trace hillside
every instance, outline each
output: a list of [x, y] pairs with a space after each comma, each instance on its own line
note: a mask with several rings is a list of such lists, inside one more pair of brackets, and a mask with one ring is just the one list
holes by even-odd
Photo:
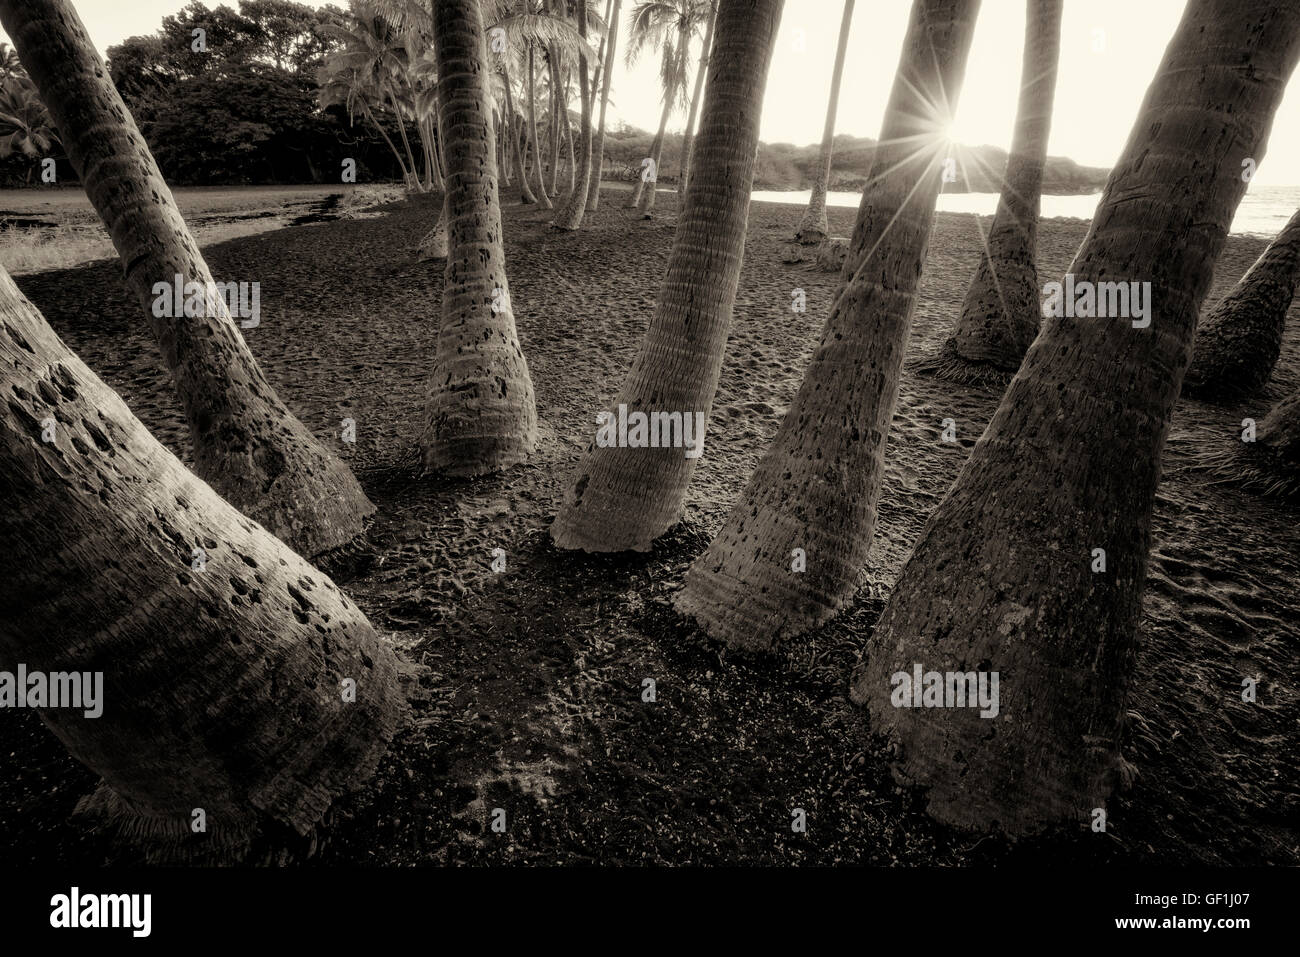
[[[753, 188], [761, 190], [798, 190], [811, 188], [820, 152], [819, 144], [801, 146], [785, 143], [761, 143]], [[948, 192], [999, 192], [1000, 176], [1007, 159], [1006, 150], [986, 145], [977, 147], [959, 147], [955, 155], [957, 182], [944, 187]], [[860, 191], [867, 180], [876, 140], [841, 134], [836, 137], [830, 190]], [[1083, 166], [1068, 158], [1048, 156], [1042, 192], [1054, 195], [1097, 192], [1104, 186], [1109, 170]], [[650, 151], [653, 135], [639, 128], [607, 132], [605, 155], [609, 176], [621, 173], [630, 178]], [[681, 135], [666, 136], [658, 179], [667, 184], [675, 183], [679, 175]]]

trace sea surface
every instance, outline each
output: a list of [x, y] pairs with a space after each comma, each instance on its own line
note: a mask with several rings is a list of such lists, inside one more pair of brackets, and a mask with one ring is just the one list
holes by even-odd
[[[1300, 186], [1261, 186], [1248, 189], [1233, 220], [1231, 232], [1273, 238], [1300, 206]], [[1101, 193], [1080, 195], [1043, 195], [1041, 203], [1041, 216], [1045, 218], [1066, 217], [1090, 220], [1093, 216]], [[998, 193], [944, 193], [939, 196], [938, 209], [947, 212], [967, 212], [991, 216], [996, 210]], [[809, 201], [811, 190], [798, 191], [754, 191], [752, 198], [759, 201], [804, 205]], [[862, 194], [850, 192], [830, 192], [827, 198], [827, 206], [857, 208]]]

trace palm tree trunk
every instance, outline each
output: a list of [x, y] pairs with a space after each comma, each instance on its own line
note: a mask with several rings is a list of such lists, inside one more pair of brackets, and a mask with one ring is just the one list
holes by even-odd
[[[705, 96], [693, 198], [680, 219], [656, 311], [614, 408], [624, 404], [631, 413], [680, 413], [683, 422], [707, 415], [717, 386], [741, 268], [765, 82], [783, 0], [721, 0], [714, 65]], [[679, 518], [690, 477], [704, 440], [703, 430], [692, 435], [696, 451], [681, 447], [634, 448], [590, 446], [550, 530], [557, 546], [597, 551], [644, 550]]]
[[421, 444], [424, 467], [451, 475], [468, 476], [503, 469], [524, 460], [537, 442], [537, 420], [532, 383], [515, 328], [506, 275], [482, 21], [478, 0], [444, 0], [435, 5], [434, 30], [437, 71], [445, 86], [439, 103], [440, 125], [447, 135], [449, 255], [446, 266], [440, 328]]
[[[448, 223], [449, 205], [449, 191], [444, 188], [439, 216], [432, 228], [422, 238], [417, 251], [417, 262], [444, 260], [448, 257], [449, 245]], [[436, 105], [441, 96], [435, 93], [435, 122], [441, 140], [444, 131], [441, 122], [441, 112]]]
[[[510, 118], [510, 146], [516, 166], [517, 177], [519, 181], [521, 201], [524, 204], [534, 204], [538, 201], [531, 190], [520, 144], [520, 131], [516, 124], [516, 115], [513, 105], [510, 76], [503, 60], [503, 72], [506, 95], [506, 105]], [[522, 115], [518, 116], [518, 126], [523, 126]]]
[[[1150, 282], [1146, 325], [1125, 318], [1047, 319], [970, 459], [928, 523], [875, 628], [865, 670], [854, 678], [852, 700], [870, 708], [873, 729], [889, 733], [900, 746], [902, 777], [928, 787], [929, 812], [957, 826], [1025, 834], [1057, 821], [1086, 821], [1105, 804], [1122, 769], [1119, 746], [1131, 678], [1162, 452], [1190, 351], [1198, 311], [1246, 184], [1238, 174], [1246, 157], [1262, 161], [1273, 116], [1300, 55], [1300, 7], [1266, 0], [1191, 0], [1165, 54], [1070, 272], [1077, 284], [1117, 280]], [[998, 717], [989, 721], [970, 708], [909, 709], [890, 706], [890, 675], [917, 662], [936, 668], [985, 669], [1002, 674]]]
[[0, 0], [0, 17], [61, 134], [65, 148], [125, 267], [125, 279], [140, 300], [176, 388], [193, 440], [196, 471], [226, 499], [303, 554], [314, 555], [354, 539], [374, 509], [346, 465], [320, 444], [285, 406], [263, 374], [222, 300], [195, 316], [155, 316], [155, 284], [171, 285], [177, 276], [211, 290], [212, 276], [149, 150], [69, 0]]
[[[590, 182], [592, 152], [591, 93], [587, 56], [584, 52], [579, 57], [578, 68], [581, 105], [581, 131], [577, 180], [570, 192], [563, 207], [552, 223], [557, 228], [569, 231], [578, 230], [585, 216], [588, 189]], [[577, 11], [580, 35], [585, 39], [587, 35], [586, 0], [577, 0]]]
[[363, 112], [390, 148], [398, 164], [399, 168], [402, 172], [404, 182], [408, 182], [408, 177], [404, 161], [392, 140], [380, 124], [374, 115], [364, 101], [360, 101]]
[[[328, 578], [235, 509], [161, 446], [112, 390], [70, 352], [0, 268], [0, 361], [5, 369], [7, 402], [0, 414], [0, 495], [9, 506], [0, 511], [4, 556], [0, 584], [0, 659], [38, 671], [101, 672], [100, 716], [88, 721], [82, 709], [42, 708], [40, 718], [77, 759], [103, 778], [98, 792], [83, 800], [78, 810], [101, 813], [119, 837], [137, 840], [151, 859], [236, 860], [268, 821], [309, 835], [337, 795], [364, 783], [385, 751], [405, 709], [394, 652]], [[7, 17], [5, 29], [24, 47], [35, 38]], [[196, 807], [206, 814], [207, 833], [190, 831]], [[43, 441], [42, 422], [55, 421], [53, 441]], [[343, 681], [354, 681], [355, 701], [345, 700]]]
[[562, 92], [567, 95], [567, 79], [561, 84], [562, 69], [559, 64], [559, 54], [554, 44], [548, 46], [548, 68], [550, 77], [551, 99], [551, 132], [550, 191], [552, 196], [558, 197], [558, 170], [560, 158], [561, 116], [567, 121], [567, 96], [562, 96]]
[[935, 359], [928, 363], [925, 370], [952, 380], [1003, 387], [1017, 369], [1039, 329], [1041, 306], [1036, 264], [1037, 231], [1043, 170], [1047, 154], [1058, 64], [1063, 0], [1031, 0], [1028, 6], [1020, 97], [1015, 131], [998, 206], [977, 271], [969, 287], [953, 336], [946, 340]]
[[1278, 359], [1287, 317], [1300, 278], [1300, 212], [1297, 212], [1246, 274], [1197, 327], [1193, 360], [1184, 380], [1183, 393], [1220, 402], [1229, 402], [1247, 398], [1266, 386]]
[[809, 205], [795, 234], [795, 242], [807, 245], [818, 245], [827, 238], [829, 229], [826, 210], [826, 199], [832, 163], [834, 136], [843, 69], [854, 8], [854, 0], [845, 0], [833, 72], [817, 177], [814, 183]]
[[[565, 105], [563, 113], [563, 129], [567, 146], [568, 157], [567, 170], [569, 181], [569, 189], [570, 193], [576, 186], [576, 175], [575, 152], [573, 131], [567, 109], [569, 94], [570, 75], [566, 74], [565, 83]], [[592, 92], [589, 100], [594, 110], [594, 92]]]
[[418, 166], [411, 148], [401, 107], [395, 88], [390, 78], [385, 78], [384, 86], [387, 91], [397, 122], [401, 140], [403, 144], [410, 170], [410, 175], [407, 183], [408, 187], [417, 188], [419, 184], [418, 179]]
[[538, 132], [536, 117], [536, 109], [534, 51], [531, 41], [528, 48], [528, 79], [529, 119], [535, 162], [535, 169], [537, 181], [537, 202], [543, 208], [550, 209], [554, 207], [545, 187], [541, 147]]
[[[955, 113], [979, 4], [978, 0], [916, 0], [872, 167], [841, 277], [842, 284], [798, 393], [775, 438], [717, 537], [691, 567], [675, 605], [732, 646], [763, 651], [828, 619], [854, 594], [874, 532], [886, 438], [897, 399], [902, 361], [941, 179], [944, 128]], [[803, 549], [807, 571], [792, 572], [794, 550]]]
[[612, 70], [616, 53], [621, 0], [612, 0], [612, 15], [609, 11], [611, 7], [607, 4], [607, 42], [602, 59], [602, 70], [603, 78], [600, 84], [600, 100], [601, 104], [598, 130], [593, 151], [593, 167], [586, 200], [588, 212], [595, 212], [598, 208], [604, 161], [604, 148], [606, 128], [606, 112], [612, 75]]
[[667, 91], [658, 131], [652, 142], [650, 154], [655, 176], [655, 180], [647, 180], [644, 170], [638, 176], [631, 199], [628, 204], [628, 208], [636, 208], [642, 206], [644, 196], [646, 192], [653, 192], [655, 181], [657, 181], [658, 165], [667, 123], [672, 109], [672, 96]]
[[684, 203], [689, 181], [690, 161], [694, 138], [694, 130], [699, 102], [708, 66], [710, 50], [717, 14], [716, 0], [712, 4], [703, 40], [700, 59], [697, 68], [694, 87], [682, 145], [678, 191], [680, 202]]

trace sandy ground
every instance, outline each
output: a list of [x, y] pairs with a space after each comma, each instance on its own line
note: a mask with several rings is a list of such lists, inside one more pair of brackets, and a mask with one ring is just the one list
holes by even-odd
[[[432, 196], [393, 206], [384, 218], [277, 230], [205, 249], [217, 279], [262, 282], [262, 325], [245, 333], [277, 390], [314, 431], [338, 439], [343, 417], [357, 420], [357, 445], [338, 444], [379, 508], [364, 551], [331, 571], [377, 626], [428, 669], [412, 726], [399, 737], [376, 778], [337, 806], [328, 838], [312, 861], [334, 864], [557, 862], [790, 863], [1299, 863], [1300, 769], [1295, 746], [1300, 608], [1300, 532], [1295, 511], [1224, 488], [1208, 488], [1180, 469], [1192, 453], [1236, 441], [1239, 425], [1300, 383], [1300, 324], [1292, 321], [1274, 381], [1262, 398], [1228, 410], [1189, 400], [1179, 405], [1166, 460], [1125, 755], [1139, 770], [1132, 788], [1112, 801], [1106, 834], [1071, 827], [1016, 845], [954, 833], [931, 822], [890, 778], [883, 750], [846, 696], [848, 677], [905, 556], [994, 410], [999, 396], [917, 376], [911, 366], [944, 338], [976, 264], [979, 231], [968, 214], [937, 217], [890, 443], [878, 532], [859, 600], [836, 621], [766, 659], [729, 654], [673, 614], [667, 600], [719, 524], [788, 408], [836, 287], [836, 277], [781, 261], [800, 208], [754, 203], [726, 367], [683, 524], [646, 556], [597, 558], [557, 552], [544, 534], [569, 470], [593, 433], [595, 416], [615, 395], [653, 310], [674, 233], [675, 197], [664, 192], [649, 223], [621, 207], [626, 194], [613, 190], [578, 234], [554, 233], [544, 212], [510, 203], [504, 211], [512, 302], [536, 389], [543, 439], [530, 465], [472, 482], [421, 478], [409, 464], [439, 317], [441, 270], [416, 263], [412, 251], [438, 209]], [[170, 447], [188, 459], [188, 438], [156, 350], [112, 263], [25, 277], [19, 283], [65, 339]], [[8, 773], [0, 777], [0, 862], [124, 860], [67, 815], [94, 781], [28, 713], [10, 713], [0, 726]], [[1046, 221], [1039, 234], [1042, 277], [1063, 274], [1087, 227], [1079, 221]], [[1223, 294], [1263, 249], [1264, 241], [1233, 237], [1220, 264], [1211, 300]], [[832, 210], [833, 233], [849, 234], [855, 211]], [[507, 810], [508, 832], [492, 834], [486, 820], [494, 807]], [[1259, 678], [1258, 704], [1239, 700], [1244, 676]], [[940, 442], [940, 421], [957, 420], [959, 444]], [[806, 290], [808, 313], [790, 312], [793, 289]], [[807, 811], [808, 833], [791, 832], [793, 809]], [[506, 572], [489, 570], [493, 547], [506, 549]], [[642, 701], [643, 679], [655, 679], [657, 701]]]

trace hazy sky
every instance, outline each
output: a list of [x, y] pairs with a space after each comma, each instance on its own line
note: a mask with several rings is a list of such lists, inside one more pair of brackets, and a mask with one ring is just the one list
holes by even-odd
[[[1065, 0], [1060, 67], [1049, 151], [1094, 166], [1112, 166], [1123, 146], [1141, 100], [1184, 6], [1183, 0]], [[787, 0], [768, 81], [761, 133], [763, 141], [805, 144], [820, 141], [842, 8], [841, 0]], [[1025, 0], [983, 0], [954, 132], [955, 139], [970, 145], [1009, 146], [1017, 100], [1025, 10]], [[906, 26], [911, 0], [857, 0], [839, 105], [837, 132], [874, 137], [878, 134]], [[130, 35], [155, 32], [163, 16], [181, 8], [185, 0], [73, 0], [100, 51]], [[629, 70], [624, 64], [626, 35], [621, 38], [610, 109], [611, 118], [654, 130], [660, 109], [656, 59], [652, 55]], [[1300, 184], [1300, 80], [1293, 80], [1275, 120], [1268, 156], [1254, 179], [1261, 184]], [[669, 128], [681, 129], [686, 118], [678, 113]], [[635, 1], [624, 0], [624, 27]]]

